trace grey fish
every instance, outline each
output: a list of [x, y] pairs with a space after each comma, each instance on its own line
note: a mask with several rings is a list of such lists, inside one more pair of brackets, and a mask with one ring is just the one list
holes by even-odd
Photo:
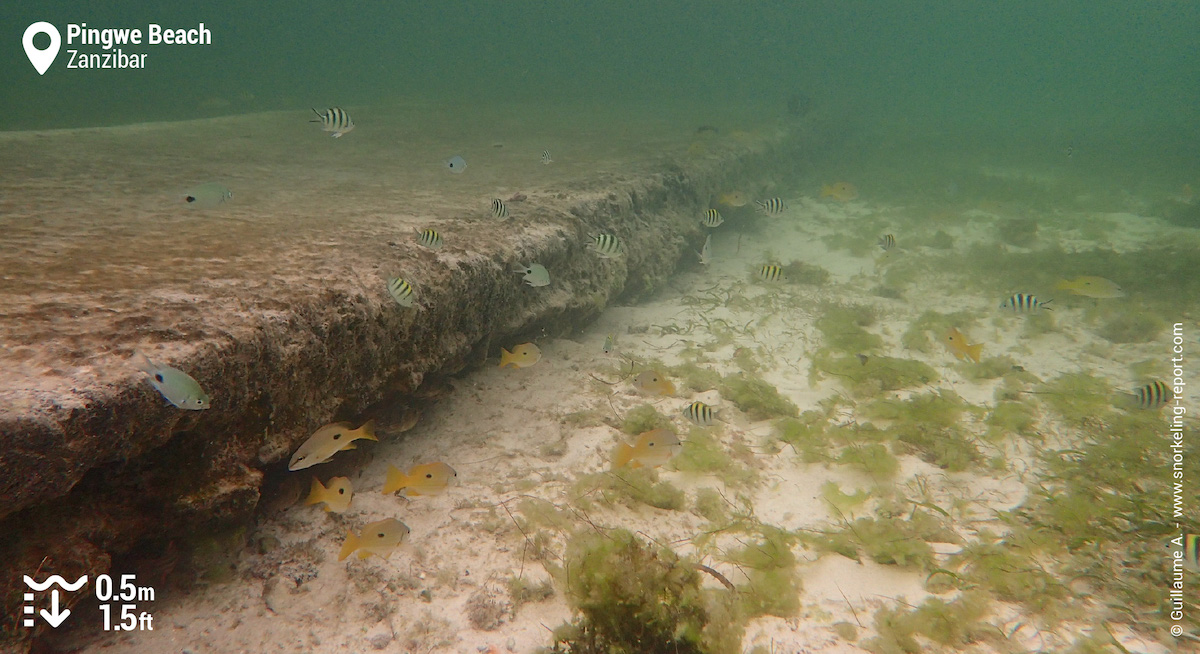
[[148, 375], [152, 385], [175, 407], [190, 410], [210, 409], [210, 397], [203, 390], [197, 381], [185, 372], [173, 367], [155, 363], [139, 351], [135, 351], [132, 361], [133, 365]]
[[534, 263], [527, 266], [522, 265], [513, 271], [524, 275], [523, 279], [525, 283], [532, 287], [542, 287], [547, 286], [551, 283], [549, 274], [546, 268], [542, 264]]
[[220, 183], [210, 182], [194, 187], [186, 192], [184, 198], [189, 207], [198, 208], [212, 208], [232, 199], [233, 193]]

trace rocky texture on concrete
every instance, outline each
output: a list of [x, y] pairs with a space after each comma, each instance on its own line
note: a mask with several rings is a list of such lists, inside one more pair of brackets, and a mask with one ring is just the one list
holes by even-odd
[[[352, 110], [358, 129], [336, 141], [315, 130], [300, 111], [188, 123], [0, 135], [0, 367], [0, 556], [5, 562], [0, 582], [6, 610], [18, 605], [22, 574], [96, 575], [146, 538], [179, 538], [243, 519], [255, 511], [264, 469], [277, 465], [317, 427], [332, 420], [396, 419], [423, 389], [527, 339], [568, 334], [617, 298], [633, 299], [651, 292], [703, 239], [698, 217], [715, 192], [763, 189], [745, 181], [768, 167], [776, 169], [812, 137], [806, 126], [731, 121], [720, 136], [694, 134], [702, 120], [663, 113], [558, 111], [514, 106], [469, 114], [415, 106]], [[135, 350], [192, 374], [212, 397], [212, 409], [186, 412], [168, 405], [129, 361]], [[226, 184], [235, 197], [214, 209], [192, 209], [183, 200], [185, 189], [211, 180]], [[584, 248], [590, 232], [618, 235], [627, 254], [603, 260]], [[408, 310], [391, 301], [384, 280], [397, 274], [414, 284], [417, 304]], [[532, 262], [545, 264], [554, 279], [549, 288], [526, 287], [512, 268]], [[437, 228], [446, 244], [432, 251], [414, 242], [414, 228]], [[501, 222], [488, 213], [491, 198], [507, 199], [511, 217]], [[467, 159], [467, 172], [453, 175], [442, 163], [455, 154]], [[3, 632], [26, 637], [9, 610]], [[550, 150], [554, 163], [542, 165], [541, 150]]]

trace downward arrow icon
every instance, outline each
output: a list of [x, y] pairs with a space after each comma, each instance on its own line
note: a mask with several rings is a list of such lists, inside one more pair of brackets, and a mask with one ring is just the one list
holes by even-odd
[[72, 612], [68, 609], [63, 609], [59, 612], [59, 590], [52, 590], [50, 611], [43, 609], [39, 613], [53, 629], [59, 626]]

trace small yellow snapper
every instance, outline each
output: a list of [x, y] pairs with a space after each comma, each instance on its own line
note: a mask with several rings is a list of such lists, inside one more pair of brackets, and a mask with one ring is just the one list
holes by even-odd
[[748, 196], [744, 193], [740, 191], [732, 191], [718, 195], [716, 199], [716, 203], [722, 205], [732, 207], [741, 207], [746, 205], [749, 201]]
[[370, 420], [357, 429], [352, 429], [350, 423], [342, 422], [329, 424], [320, 428], [296, 450], [289, 463], [288, 470], [293, 471], [307, 468], [327, 461], [339, 451], [355, 449], [354, 441], [360, 439], [378, 441], [374, 432], [374, 420]]
[[1071, 280], [1062, 280], [1057, 284], [1056, 289], [1069, 291], [1073, 294], [1092, 298], [1105, 299], [1123, 297], [1124, 293], [1118, 285], [1110, 280], [1101, 277], [1091, 276], [1081, 276]]
[[197, 381], [185, 372], [173, 367], [155, 363], [139, 351], [135, 351], [132, 361], [133, 365], [148, 375], [154, 388], [160, 392], [165, 399], [177, 408], [192, 410], [201, 410], [210, 408], [210, 398], [203, 390]]
[[983, 344], [969, 344], [965, 336], [955, 327], [951, 327], [944, 336], [943, 341], [947, 348], [957, 359], [961, 360], [968, 357], [973, 361], [979, 363]]
[[619, 468], [627, 465], [632, 468], [647, 467], [658, 467], [669, 461], [681, 449], [681, 442], [673, 431], [663, 428], [640, 433], [633, 445], [623, 442], [619, 443], [613, 454], [613, 468]]
[[388, 466], [386, 481], [382, 492], [386, 495], [402, 490], [406, 491], [406, 496], [437, 495], [445, 492], [449, 485], [457, 480], [457, 473], [453, 468], [442, 462], [435, 462], [413, 466], [406, 474], [393, 466]]
[[542, 355], [539, 348], [534, 343], [524, 343], [513, 348], [511, 352], [503, 348], [499, 367], [503, 368], [511, 364], [517, 368], [523, 368], [531, 366], [540, 361]]
[[357, 551], [359, 559], [366, 559], [373, 555], [387, 559], [391, 553], [410, 533], [409, 527], [400, 521], [391, 518], [366, 524], [361, 536], [356, 536], [352, 531], [348, 532], [346, 540], [339, 554], [339, 561], [344, 560]]
[[634, 387], [640, 391], [654, 395], [663, 396], [673, 395], [676, 392], [673, 383], [660, 372], [656, 370], [648, 370], [639, 374], [634, 378], [632, 383]]
[[825, 185], [821, 186], [820, 199], [831, 198], [840, 202], [848, 202], [858, 198], [858, 191], [853, 185], [847, 182], [838, 182], [833, 184]]
[[328, 487], [322, 485], [318, 478], [314, 477], [312, 481], [312, 488], [304, 504], [309, 505], [324, 503], [326, 512], [342, 513], [349, 508], [353, 495], [353, 490], [350, 480], [345, 477], [335, 477], [330, 479]]

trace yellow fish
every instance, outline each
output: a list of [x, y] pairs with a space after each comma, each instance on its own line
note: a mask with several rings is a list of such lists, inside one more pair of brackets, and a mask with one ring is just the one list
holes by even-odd
[[353, 496], [351, 481], [345, 477], [335, 477], [330, 480], [328, 487], [324, 486], [315, 476], [312, 481], [312, 488], [306, 500], [306, 505], [324, 503], [326, 512], [342, 513], [348, 509]]
[[742, 191], [731, 191], [717, 196], [716, 201], [717, 204], [733, 207], [741, 207], [746, 205], [749, 201], [748, 197]]
[[442, 462], [436, 462], [413, 466], [406, 474], [393, 466], [388, 466], [386, 481], [383, 488], [383, 494], [391, 494], [400, 490], [405, 490], [407, 496], [436, 495], [445, 492], [448, 486], [457, 479], [457, 473], [453, 468]]
[[957, 359], [961, 360], [968, 357], [973, 361], [979, 363], [983, 344], [977, 344], [969, 345], [965, 336], [956, 327], [951, 327], [944, 336], [943, 342], [949, 350]]
[[290, 460], [288, 470], [294, 471], [310, 467], [327, 461], [338, 452], [344, 450], [355, 449], [354, 441], [360, 439], [378, 441], [374, 432], [374, 421], [370, 420], [357, 429], [351, 429], [350, 423], [342, 422], [329, 424], [320, 428], [296, 450]]
[[1121, 297], [1125, 294], [1118, 285], [1110, 280], [1101, 277], [1091, 276], [1081, 276], [1071, 280], [1060, 280], [1056, 287], [1057, 289], [1070, 291], [1074, 294], [1092, 298], [1105, 299]]
[[540, 361], [542, 355], [539, 348], [534, 343], [526, 343], [514, 347], [511, 352], [503, 348], [500, 364], [501, 369], [511, 364], [517, 368], [523, 368], [531, 366]]
[[344, 560], [357, 551], [359, 559], [366, 559], [373, 555], [387, 559], [392, 551], [409, 535], [410, 531], [409, 527], [400, 521], [390, 518], [365, 525], [361, 536], [357, 536], [350, 530], [339, 555], [339, 561]]
[[853, 185], [847, 182], [838, 182], [830, 185], [824, 185], [821, 187], [820, 198], [824, 199], [828, 197], [841, 202], [847, 202], [858, 198], [858, 191]]
[[633, 445], [623, 442], [619, 443], [613, 455], [613, 468], [619, 468], [627, 465], [632, 468], [647, 467], [658, 467], [669, 461], [680, 449], [682, 444], [675, 433], [669, 429], [662, 428], [640, 433]]
[[650, 394], [662, 396], [672, 395], [676, 392], [673, 383], [660, 372], [656, 370], [647, 370], [637, 375], [632, 382], [633, 386], [639, 390]]

